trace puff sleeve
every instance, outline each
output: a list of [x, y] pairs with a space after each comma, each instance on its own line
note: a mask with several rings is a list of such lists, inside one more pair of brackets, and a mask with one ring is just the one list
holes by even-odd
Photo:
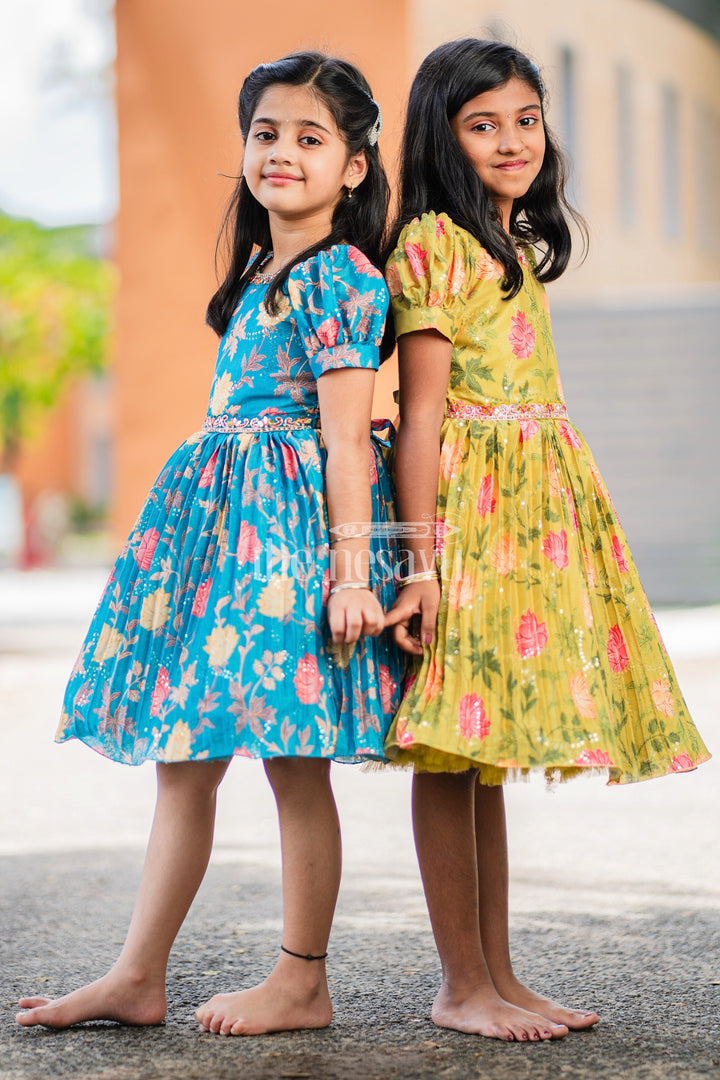
[[381, 273], [360, 250], [351, 245], [337, 245], [294, 267], [288, 278], [288, 294], [293, 316], [315, 379], [332, 370], [349, 367], [377, 370], [379, 366], [379, 347], [382, 340], [389, 301], [387, 289]]
[[456, 227], [447, 215], [429, 212], [405, 226], [399, 237], [397, 245], [387, 264], [386, 272], [397, 336], [417, 330], [434, 329], [453, 342], [457, 335], [467, 287], [468, 255], [467, 234]]

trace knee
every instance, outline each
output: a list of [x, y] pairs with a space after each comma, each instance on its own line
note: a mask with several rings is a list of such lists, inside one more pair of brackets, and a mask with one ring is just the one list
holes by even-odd
[[181, 791], [185, 797], [201, 799], [214, 797], [229, 765], [229, 761], [214, 761], [210, 762], [193, 762], [157, 763], [157, 785], [167, 792]]
[[278, 758], [265, 759], [264, 765], [266, 774], [276, 796], [281, 797], [309, 789], [313, 791], [330, 787], [330, 762], [323, 759], [293, 758]]
[[419, 772], [414, 774], [413, 781], [413, 787], [416, 792], [441, 793], [472, 793], [477, 784], [478, 771], [474, 769], [458, 772], [439, 773], [431, 772]]

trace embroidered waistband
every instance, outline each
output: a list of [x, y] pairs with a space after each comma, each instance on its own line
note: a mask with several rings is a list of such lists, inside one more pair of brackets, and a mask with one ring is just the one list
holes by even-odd
[[270, 414], [248, 417], [240, 417], [223, 414], [218, 416], [207, 416], [204, 422], [202, 430], [217, 433], [250, 432], [268, 432], [307, 429], [318, 426], [319, 419], [317, 415], [297, 416], [291, 416], [283, 414]]
[[547, 403], [538, 402], [502, 403], [494, 405], [472, 404], [452, 399], [447, 403], [446, 416], [453, 419], [492, 421], [515, 421], [549, 419], [567, 419], [567, 410], [565, 404], [559, 401]]

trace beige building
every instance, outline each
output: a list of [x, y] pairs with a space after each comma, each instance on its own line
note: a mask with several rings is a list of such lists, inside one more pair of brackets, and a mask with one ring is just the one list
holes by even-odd
[[[549, 288], [558, 356], [571, 414], [588, 438], [611, 490], [652, 601], [660, 603], [710, 602], [720, 600], [720, 487], [714, 443], [720, 402], [720, 46], [720, 3], [714, 0], [667, 5], [646, 0], [541, 0], [455, 0], [441, 7], [430, 0], [415, 0], [410, 41], [413, 66], [440, 41], [466, 35], [495, 36], [529, 53], [541, 68], [548, 90], [550, 123], [560, 136], [573, 163], [572, 193], [591, 230], [588, 258]], [[680, 13], [684, 8], [703, 21], [703, 26]]]
[[678, 289], [688, 296], [696, 295], [695, 284], [720, 282], [720, 48], [716, 38], [666, 5], [647, 0], [544, 0], [535, 4], [522, 0], [456, 0], [441, 6], [430, 0], [417, 0], [411, 45], [414, 65], [434, 46], [447, 38], [488, 33], [521, 48], [538, 62], [548, 88], [550, 125], [558, 132], [574, 163], [573, 188], [576, 202], [591, 226], [592, 247], [586, 263], [553, 288], [566, 296], [627, 297], [629, 293], [676, 298]]
[[[308, 45], [341, 53], [356, 61], [367, 74], [385, 113], [382, 153], [391, 165], [395, 157], [408, 85], [420, 59], [442, 40], [464, 35], [497, 36], [532, 54], [543, 70], [549, 93], [549, 117], [574, 159], [574, 198], [591, 226], [589, 258], [550, 288], [561, 369], [571, 412], [586, 433], [608, 481], [653, 599], [662, 602], [720, 599], [720, 507], [712, 446], [720, 393], [720, 6], [716, 0], [445, 0], [367, 0], [351, 6], [316, 0], [275, 5], [269, 31], [267, 14], [236, 0], [207, 0], [201, 5], [165, 0], [117, 0], [120, 198], [117, 255], [120, 271], [113, 395], [114, 476], [113, 527], [118, 540], [127, 532], [149, 485], [176, 444], [203, 421], [217, 339], [204, 325], [204, 308], [214, 287], [213, 248], [224, 199], [241, 153], [234, 108], [242, 77], [256, 63]], [[378, 410], [388, 410], [396, 378], [391, 362], [381, 372]]]

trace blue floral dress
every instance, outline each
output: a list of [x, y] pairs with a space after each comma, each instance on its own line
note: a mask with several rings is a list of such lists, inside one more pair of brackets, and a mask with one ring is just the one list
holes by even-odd
[[[340, 244], [292, 269], [278, 316], [269, 315], [263, 303], [268, 279], [258, 273], [247, 287], [221, 341], [205, 425], [174, 452], [155, 482], [108, 581], [67, 688], [57, 742], [76, 737], [106, 756], [122, 762], [207, 760], [242, 755], [250, 757], [305, 756], [352, 760], [383, 758], [383, 741], [399, 701], [400, 661], [387, 633], [349, 646], [334, 646], [325, 623], [330, 565], [324, 486], [325, 452], [320, 434], [317, 381], [325, 372], [344, 367], [376, 369], [388, 298], [382, 276], [358, 249]], [[394, 602], [394, 557], [384, 524], [392, 516], [392, 492], [378, 437], [368, 435], [368, 459], [376, 534], [371, 539], [371, 585], [385, 609]]]

